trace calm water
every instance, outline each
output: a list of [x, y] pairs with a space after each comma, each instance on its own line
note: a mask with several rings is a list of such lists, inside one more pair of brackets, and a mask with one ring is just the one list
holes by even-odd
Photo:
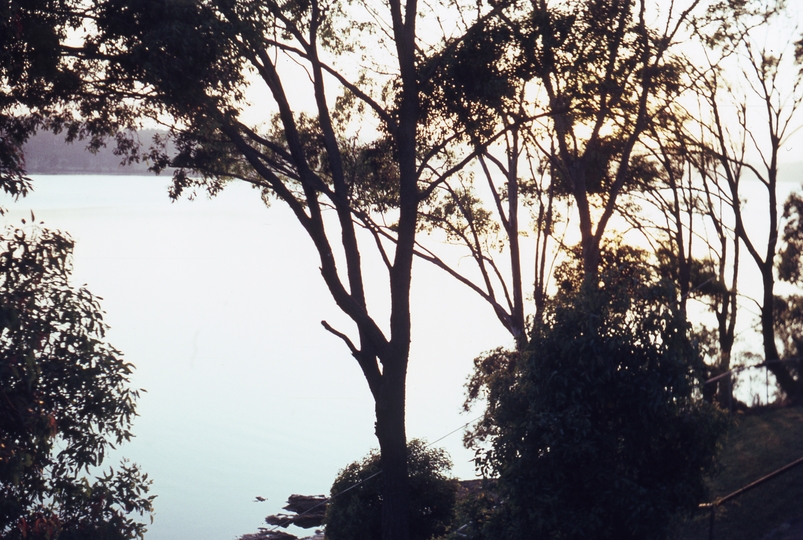
[[[342, 344], [319, 325], [322, 318], [344, 331], [351, 329], [324, 289], [311, 243], [279, 202], [266, 209], [255, 191], [243, 185], [231, 185], [218, 198], [171, 203], [166, 193], [167, 179], [148, 177], [94, 176], [35, 176], [34, 193], [22, 201], [1, 203], [11, 211], [2, 220], [14, 224], [31, 212], [48, 227], [68, 231], [76, 241], [74, 285], [84, 284], [101, 298], [110, 325], [109, 340], [137, 367], [132, 384], [147, 390], [140, 400], [134, 440], [118, 453], [141, 465], [154, 481], [156, 516], [147, 536], [148, 540], [227, 540], [258, 529], [265, 515], [278, 512], [290, 493], [326, 494], [339, 468], [363, 456], [374, 445], [372, 401], [356, 363]], [[510, 342], [488, 308], [432, 268], [419, 264], [415, 273], [413, 350], [409, 376], [408, 435], [434, 440], [465, 423], [471, 417], [461, 416], [462, 387], [477, 353]], [[473, 470], [458, 432], [439, 443], [452, 454], [457, 475], [471, 478]], [[369, 288], [378, 298], [385, 292], [381, 266], [375, 265]], [[265, 503], [254, 502], [255, 495], [268, 498]]]

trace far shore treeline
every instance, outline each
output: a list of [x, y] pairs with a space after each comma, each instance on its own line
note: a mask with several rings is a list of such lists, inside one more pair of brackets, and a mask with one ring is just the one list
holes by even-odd
[[[106, 146], [93, 153], [88, 150], [86, 141], [80, 140], [66, 142], [64, 133], [58, 134], [42, 130], [30, 138], [24, 147], [24, 153], [27, 173], [35, 175], [67, 175], [80, 174], [103, 175], [152, 175], [147, 168], [151, 165], [144, 160], [129, 164], [122, 164], [123, 158], [114, 153], [116, 142], [112, 139], [108, 140]], [[784, 163], [779, 166], [779, 182], [790, 182], [799, 183], [803, 177], [803, 160]], [[165, 133], [158, 130], [144, 129], [137, 132], [139, 140], [146, 149], [150, 144], [155, 133]]]
[[[115, 154], [114, 149], [116, 145], [113, 139], [109, 141], [94, 154], [88, 150], [86, 141], [78, 140], [69, 143], [65, 141], [65, 133], [56, 134], [46, 131], [39, 131], [35, 136], [31, 137], [24, 147], [24, 153], [27, 172], [31, 174], [69, 174], [142, 175], [153, 174], [148, 171], [149, 164], [143, 161], [123, 165], [123, 157]], [[138, 132], [138, 137], [143, 146], [148, 146], [156, 130], [142, 130]]]

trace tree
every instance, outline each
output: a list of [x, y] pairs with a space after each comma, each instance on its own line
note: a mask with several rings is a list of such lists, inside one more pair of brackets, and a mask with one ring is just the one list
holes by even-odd
[[[732, 229], [729, 195], [722, 192], [716, 178], [717, 166], [714, 160], [698, 151], [695, 145], [689, 143], [687, 133], [695, 124], [694, 115], [676, 103], [650, 130], [652, 144], [644, 162], [651, 164], [651, 174], [646, 178], [636, 180], [636, 186], [626, 196], [621, 213], [631, 227], [647, 241], [657, 256], [661, 272], [675, 283], [679, 298], [679, 311], [686, 312], [689, 301], [699, 301], [712, 311], [717, 322], [715, 332], [696, 320], [695, 339], [709, 342], [707, 349], [709, 377], [728, 372], [735, 338], [740, 245]], [[692, 96], [699, 90], [702, 78], [697, 67], [688, 62], [684, 79]], [[730, 402], [730, 384], [724, 384], [717, 396], [721, 404]], [[712, 399], [719, 385], [712, 384], [705, 387], [705, 395]]]
[[[424, 79], [422, 107], [431, 123], [457, 125], [466, 146], [478, 154], [471, 173], [450, 177], [422, 205], [422, 225], [429, 230], [440, 229], [448, 241], [465, 247], [476, 272], [449, 266], [434, 250], [420, 247], [416, 254], [440, 267], [486, 300], [521, 350], [527, 345], [529, 318], [540, 319], [544, 311], [552, 265], [562, 252], [566, 235], [555, 232], [565, 222], [567, 231], [580, 233], [589, 282], [594, 282], [600, 247], [612, 232], [616, 218], [630, 215], [638, 225], [648, 218], [633, 204], [638, 195], [658, 192], [666, 178], [661, 169], [668, 166], [673, 174], [686, 165], [679, 156], [667, 164], [666, 136], [671, 125], [684, 126], [689, 117], [676, 103], [694, 81], [691, 59], [683, 53], [691, 37], [699, 41], [699, 33], [731, 24], [730, 17], [741, 17], [741, 7], [694, 0], [662, 7], [645, 1], [583, 1], [498, 4], [502, 12], [471, 27], [462, 40], [429, 60], [421, 69], [432, 77]], [[533, 284], [531, 306], [524, 300], [529, 276]], [[675, 220], [680, 229], [667, 231], [683, 240], [685, 223]], [[684, 275], [690, 270], [691, 260], [683, 262]], [[680, 286], [681, 299], [688, 291]]]
[[635, 181], [647, 182], [652, 175], [650, 164], [644, 160], [645, 144], [655, 123], [659, 123], [667, 112], [667, 104], [672, 102], [683, 88], [679, 78], [685, 59], [673, 52], [687, 26], [701, 23], [697, 10], [702, 12], [703, 2], [693, 1], [681, 7], [673, 5], [660, 14], [644, 1], [613, 2], [606, 0], [590, 0], [577, 5], [568, 3], [556, 5], [543, 1], [536, 2], [521, 29], [522, 46], [533, 59], [533, 75], [543, 89], [544, 108], [548, 111], [545, 137], [539, 149], [553, 168], [560, 190], [571, 195], [576, 204], [586, 280], [594, 283], [604, 236], [622, 195], [631, 189]]
[[[125, 0], [42, 2], [27, 0], [2, 13], [6, 29], [35, 27], [40, 14], [48, 40], [40, 49], [33, 37], [19, 44], [25, 54], [46, 53], [51, 68], [40, 79], [23, 77], [19, 84], [9, 71], [1, 73], [11, 89], [1, 112], [22, 111], [16, 118], [54, 115], [54, 130], [67, 125], [69, 135], [106, 133], [150, 119], [166, 126], [177, 152], [171, 152], [165, 138], [144, 152], [133, 135], [119, 134], [116, 147], [124, 160], [147, 159], [155, 172], [173, 168], [172, 197], [199, 189], [213, 195], [234, 179], [251, 183], [265, 199], [288, 205], [319, 253], [321, 274], [336, 304], [355, 326], [347, 332], [323, 322], [324, 327], [344, 342], [357, 361], [375, 400], [376, 428], [384, 474], [384, 540], [407, 539], [405, 393], [410, 337], [410, 292], [412, 262], [421, 201], [471, 159], [455, 160], [450, 135], [428, 132], [421, 116], [418, 63], [421, 57], [457, 41], [449, 37], [429, 45], [419, 39], [415, 30], [422, 15], [416, 0], [393, 0], [381, 8], [336, 0], [245, 2], [203, 0], [180, 2]], [[389, 319], [365, 293], [363, 257], [367, 244], [386, 265], [388, 284], [387, 299]], [[73, 76], [77, 86], [57, 90], [42, 101], [28, 98], [63, 73]], [[257, 120], [246, 109], [251, 89], [270, 112]], [[372, 226], [376, 219], [391, 224], [390, 242]], [[15, 150], [30, 131], [27, 127], [12, 143]], [[484, 18], [495, 11], [486, 5], [475, 16]], [[25, 74], [32, 63], [10, 63]], [[374, 236], [367, 239], [357, 233], [361, 226]], [[15, 160], [13, 171], [22, 171], [20, 159]]]
[[69, 142], [86, 139], [91, 152], [105, 144], [103, 139], [114, 136], [122, 128], [133, 127], [130, 104], [108, 92], [101, 59], [89, 53], [77, 43], [93, 28], [93, 4], [82, 0], [13, 0], [0, 5], [0, 184], [5, 192], [15, 196], [24, 196], [31, 188], [31, 181], [27, 174], [23, 146], [37, 130], [45, 129], [64, 134]]
[[536, 326], [530, 347], [524, 352], [500, 352], [479, 361], [469, 388], [468, 403], [483, 395], [489, 401], [485, 417], [468, 439], [477, 449], [477, 464], [483, 472], [497, 476], [496, 488], [502, 503], [483, 531], [486, 538], [640, 539], [663, 538], [675, 514], [692, 511], [704, 496], [703, 473], [711, 467], [719, 439], [726, 425], [721, 414], [700, 399], [702, 362], [687, 334], [688, 328], [672, 284], [655, 276], [639, 251], [624, 246], [601, 253], [600, 287], [592, 292], [584, 281], [580, 259], [562, 267], [562, 293], [551, 300], [547, 317]]
[[[702, 86], [702, 96], [706, 101], [709, 111], [701, 124], [703, 136], [691, 137], [704, 159], [717, 165], [716, 174], [713, 178], [719, 191], [726, 196], [733, 214], [735, 235], [761, 274], [762, 295], [758, 302], [764, 361], [783, 392], [793, 401], [801, 398], [803, 387], [788, 366], [779, 361], [775, 316], [775, 285], [778, 257], [784, 258], [782, 253], [778, 194], [779, 156], [781, 149], [795, 130], [794, 122], [803, 103], [803, 71], [800, 64], [802, 42], [788, 41], [779, 45], [768, 43], [765, 35], [773, 27], [770, 23], [783, 24], [785, 2], [780, 1], [761, 6], [757, 12], [735, 24], [736, 33], [728, 46], [732, 48], [733, 64], [731, 71], [741, 74], [735, 82], [727, 76], [726, 63], [711, 67]], [[767, 196], [759, 204], [764, 204], [766, 233], [753, 230], [746, 223], [744, 206], [745, 190], [743, 181], [751, 177], [762, 185]], [[725, 113], [732, 106], [736, 111], [736, 119], [729, 119]], [[760, 111], [755, 120], [752, 114], [754, 110]], [[755, 108], [749, 106], [752, 101], [758, 104]]]
[[[255, 186], [264, 199], [288, 205], [319, 253], [321, 275], [332, 297], [353, 326], [351, 330], [336, 329], [324, 320], [323, 326], [347, 345], [362, 371], [375, 402], [376, 428], [383, 473], [383, 540], [406, 540], [409, 536], [405, 412], [406, 377], [411, 336], [410, 291], [413, 255], [419, 224], [419, 205], [444, 181], [462, 168], [473, 156], [455, 158], [451, 133], [429, 130], [421, 115], [419, 62], [421, 57], [461, 39], [460, 35], [428, 44], [419, 39], [415, 30], [422, 15], [416, 0], [393, 0], [380, 6], [331, 0], [247, 2], [204, 0], [181, 2], [106, 0], [91, 5], [87, 21], [95, 30], [86, 35], [75, 61], [95, 63], [100, 96], [130, 105], [130, 114], [152, 118], [169, 126], [177, 151], [174, 155], [158, 145], [146, 154], [156, 171], [174, 168], [172, 196], [201, 189], [214, 196], [228, 181], [239, 180]], [[370, 248], [386, 266], [387, 297], [377, 301], [366, 296], [363, 255]], [[81, 110], [105, 126], [126, 116], [89, 96], [81, 98]], [[273, 113], [255, 121], [247, 106], [246, 87]], [[142, 155], [134, 140], [123, 140], [120, 149], [133, 160]], [[389, 238], [373, 226], [376, 220], [389, 223]], [[491, 17], [495, 8], [483, 5], [475, 17]], [[370, 233], [364, 237], [357, 232], [361, 227]]]
[[[72, 77], [60, 70], [61, 65], [59, 42], [64, 39], [71, 26], [67, 24], [66, 15], [70, 10], [55, 10], [31, 9], [33, 2], [6, 2], [0, 9], [0, 96], [0, 180], [5, 191], [13, 195], [24, 195], [30, 187], [30, 179], [25, 176], [25, 166], [22, 146], [43, 120], [37, 113], [43, 109], [48, 109], [55, 96], [61, 93], [72, 94], [68, 90]], [[55, 87], [53, 92], [48, 91], [51, 84]]]
[[[796, 384], [790, 393], [788, 386], [783, 389], [789, 399], [795, 401], [803, 400], [803, 323], [803, 298], [796, 293], [785, 297], [776, 296], [773, 312], [776, 338], [780, 346], [779, 357]], [[803, 282], [803, 218], [803, 196], [799, 193], [791, 193], [784, 205], [783, 217], [785, 221], [777, 263], [778, 276], [780, 280], [800, 286]]]
[[[332, 540], [376, 540], [381, 538], [382, 473], [379, 454], [372, 452], [361, 461], [353, 463], [341, 470], [332, 486], [326, 513], [325, 528], [326, 538]], [[410, 540], [429, 540], [443, 536], [449, 529], [453, 522], [458, 481], [447, 476], [452, 466], [444, 450], [430, 448], [421, 440], [413, 439], [408, 442], [408, 460], [410, 499]]]
[[0, 536], [10, 539], [130, 539], [144, 536], [146, 526], [134, 517], [151, 513], [153, 496], [146, 496], [150, 482], [137, 466], [123, 462], [117, 471], [101, 472], [91, 481], [82, 472], [99, 468], [108, 450], [129, 439], [138, 393], [127, 386], [132, 366], [123, 360], [119, 352], [104, 342], [105, 329], [98, 301], [85, 288], [75, 289], [69, 284], [73, 241], [62, 233], [32, 227], [7, 230], [0, 238], [0, 460]]

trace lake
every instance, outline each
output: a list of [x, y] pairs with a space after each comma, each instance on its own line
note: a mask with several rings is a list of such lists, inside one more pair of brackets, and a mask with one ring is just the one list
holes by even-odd
[[[314, 249], [290, 213], [277, 203], [266, 209], [256, 190], [234, 183], [211, 201], [202, 193], [195, 201], [170, 202], [167, 193], [168, 178], [137, 176], [34, 176], [34, 193], [16, 203], [5, 196], [1, 204], [9, 210], [2, 222], [17, 225], [32, 212], [50, 228], [68, 231], [76, 241], [74, 285], [85, 284], [101, 301], [110, 328], [108, 339], [136, 368], [131, 384], [144, 389], [133, 431], [136, 437], [103, 464], [114, 466], [122, 455], [141, 465], [153, 480], [156, 514], [147, 536], [148, 540], [229, 540], [258, 529], [266, 515], [279, 512], [289, 494], [326, 494], [339, 469], [365, 455], [376, 443], [373, 433], [373, 401], [356, 363], [341, 342], [320, 326], [322, 318], [344, 331], [351, 329], [323, 286]], [[484, 303], [433, 268], [417, 262], [413, 288], [413, 343], [408, 383], [408, 436], [436, 440], [472, 419], [461, 413], [463, 385], [479, 352], [512, 342]], [[471, 453], [462, 448], [460, 431], [437, 443], [451, 452], [456, 476], [471, 478]], [[367, 256], [370, 267], [368, 289], [379, 297], [383, 291], [382, 266]]]

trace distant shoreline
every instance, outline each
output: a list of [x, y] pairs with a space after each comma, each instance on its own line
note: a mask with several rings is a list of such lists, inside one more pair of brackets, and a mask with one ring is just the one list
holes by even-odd
[[[126, 165], [121, 165], [122, 157], [114, 154], [113, 145], [100, 148], [97, 153], [90, 153], [81, 142], [66, 143], [63, 135], [58, 135], [45, 131], [40, 131], [23, 146], [27, 175], [104, 175], [127, 176], [157, 176], [147, 170], [148, 164], [143, 162]], [[803, 160], [779, 163], [780, 174], [778, 179], [779, 183], [803, 183]], [[153, 130], [143, 130], [138, 135], [143, 141], [151, 138], [157, 132]]]
[[95, 169], [89, 170], [61, 171], [56, 172], [47, 170], [34, 170], [30, 169], [25, 171], [27, 176], [113, 176], [132, 176], [155, 177], [162, 176], [145, 170], [125, 170], [103, 171]]
[[[148, 164], [144, 162], [122, 165], [123, 157], [114, 154], [114, 141], [107, 146], [99, 148], [97, 152], [93, 153], [87, 150], [84, 142], [78, 141], [71, 143], [65, 142], [64, 135], [57, 135], [47, 131], [41, 131], [30, 138], [23, 148], [26, 174], [31, 175], [101, 175], [144, 176], [153, 175], [148, 169]], [[152, 130], [138, 132], [138, 137], [144, 141], [149, 140], [156, 132]]]

